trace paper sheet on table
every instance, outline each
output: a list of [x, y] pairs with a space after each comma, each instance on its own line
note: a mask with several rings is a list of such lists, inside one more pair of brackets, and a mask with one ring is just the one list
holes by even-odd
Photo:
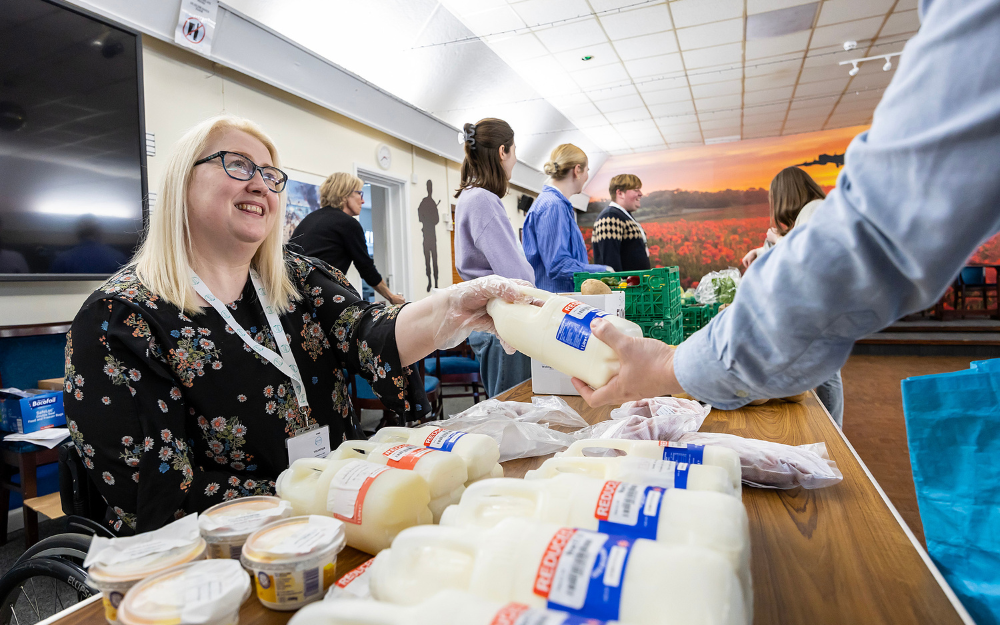
[[70, 435], [68, 428], [49, 428], [23, 434], [14, 433], [4, 436], [3, 440], [10, 442], [27, 442], [45, 447], [51, 449], [58, 445]]
[[177, 548], [192, 545], [200, 539], [197, 513], [192, 513], [160, 529], [132, 536], [110, 539], [102, 537], [94, 537], [84, 563], [85, 569], [96, 563], [108, 565], [134, 560], [158, 554]]

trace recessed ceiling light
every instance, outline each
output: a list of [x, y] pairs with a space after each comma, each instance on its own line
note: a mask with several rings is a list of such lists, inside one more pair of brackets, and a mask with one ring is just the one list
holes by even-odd
[[583, 61], [588, 61], [593, 59], [593, 56], [591, 55], [586, 55], [580, 58]]

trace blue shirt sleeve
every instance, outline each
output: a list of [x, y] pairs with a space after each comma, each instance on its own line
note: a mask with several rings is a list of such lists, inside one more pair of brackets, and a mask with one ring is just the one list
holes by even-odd
[[534, 240], [539, 258], [543, 265], [547, 278], [558, 286], [558, 290], [573, 290], [573, 274], [577, 272], [588, 272], [593, 273], [607, 271], [605, 266], [586, 263], [586, 258], [580, 260], [573, 253], [571, 247], [571, 238], [575, 236], [583, 237], [578, 226], [559, 206], [549, 205], [535, 215], [531, 226], [534, 231]]
[[895, 75], [875, 113], [872, 127], [853, 140], [835, 189], [806, 226], [794, 229], [783, 243], [758, 259], [748, 270], [732, 306], [677, 348], [674, 363], [676, 377], [686, 392], [723, 409], [732, 409], [758, 398], [787, 396], [818, 386], [844, 364], [856, 339], [886, 326], [906, 314], [927, 308], [939, 299], [974, 250], [1000, 228], [1000, 174], [1000, 4], [998, 0], [926, 0], [922, 29], [907, 45]]

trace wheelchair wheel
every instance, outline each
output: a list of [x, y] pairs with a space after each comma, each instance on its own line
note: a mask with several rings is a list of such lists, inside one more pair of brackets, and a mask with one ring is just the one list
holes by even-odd
[[0, 625], [27, 625], [38, 623], [70, 606], [95, 594], [99, 591], [91, 586], [83, 569], [73, 562], [56, 557], [36, 556], [14, 565], [0, 580]]
[[70, 533], [68, 534], [60, 534], [43, 539], [29, 548], [16, 561], [15, 566], [29, 559], [37, 557], [58, 557], [82, 566], [91, 543], [92, 536], [81, 534]]

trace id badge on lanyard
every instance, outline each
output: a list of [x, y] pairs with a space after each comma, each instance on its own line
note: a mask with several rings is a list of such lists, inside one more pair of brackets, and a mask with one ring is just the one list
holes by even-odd
[[[260, 300], [269, 326], [280, 355], [254, 340], [235, 319], [226, 306], [215, 297], [205, 283], [192, 271], [191, 282], [196, 292], [217, 311], [235, 332], [250, 348], [289, 377], [300, 409], [306, 409], [309, 405], [301, 375], [282, 327], [265, 289], [261, 286], [257, 272], [251, 268], [250, 275], [254, 287]], [[330, 452], [329, 426], [322, 426], [296, 432], [295, 436], [286, 440], [290, 464], [297, 459], [307, 457], [324, 457]]]

